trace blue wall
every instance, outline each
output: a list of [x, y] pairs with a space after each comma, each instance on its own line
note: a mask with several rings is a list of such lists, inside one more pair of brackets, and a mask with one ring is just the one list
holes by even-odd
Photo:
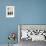
[[17, 3], [16, 8], [17, 12], [16, 10], [17, 14], [18, 17], [19, 15], [19, 18], [20, 22], [18, 23], [24, 24], [22, 23], [27, 24], [46, 24], [46, 0], [19, 0], [15, 3]]
[[[9, 32], [16, 32], [17, 35], [18, 30], [17, 29], [17, 25], [20, 24], [46, 24], [46, 0], [11, 0], [11, 4], [15, 6], [16, 7], [15, 10], [16, 8], [15, 12], [16, 10], [15, 14], [15, 18], [6, 18], [6, 6], [10, 4], [7, 4], [10, 2], [7, 0], [2, 0], [0, 4], [0, 43], [6, 43], [7, 44], [8, 43], [8, 39], [7, 39]], [[16, 38], [16, 42], [17, 44], [17, 40]]]

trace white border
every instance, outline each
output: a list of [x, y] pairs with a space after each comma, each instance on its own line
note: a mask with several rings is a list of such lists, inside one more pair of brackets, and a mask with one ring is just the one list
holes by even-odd
[[[15, 17], [15, 6], [6, 6], [6, 15], [7, 18], [11, 17]], [[7, 8], [8, 8], [11, 7], [13, 8], [13, 15], [11, 15], [11, 16], [7, 14], [8, 10], [7, 12]]]
[[18, 43], [20, 43], [20, 25], [18, 25]]

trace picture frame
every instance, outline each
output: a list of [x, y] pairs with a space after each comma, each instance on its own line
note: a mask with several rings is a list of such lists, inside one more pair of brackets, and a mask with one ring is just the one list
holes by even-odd
[[11, 17], [9, 18], [15, 17], [15, 6], [6, 6], [6, 17], [8, 18]]

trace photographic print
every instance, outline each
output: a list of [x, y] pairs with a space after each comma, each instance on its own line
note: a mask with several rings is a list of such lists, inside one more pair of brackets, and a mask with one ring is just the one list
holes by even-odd
[[15, 6], [6, 6], [6, 17], [14, 17], [14, 11], [15, 13], [14, 9], [15, 11]]
[[[28, 45], [30, 46], [32, 42], [45, 42], [46, 40], [46, 25], [37, 25], [25, 24], [21, 24], [19, 25], [18, 26], [18, 39], [19, 37], [18, 41], [20, 42], [20, 46], [21, 46], [24, 45], [22, 46], [29, 44]], [[28, 44], [26, 44], [26, 43], [27, 43]]]

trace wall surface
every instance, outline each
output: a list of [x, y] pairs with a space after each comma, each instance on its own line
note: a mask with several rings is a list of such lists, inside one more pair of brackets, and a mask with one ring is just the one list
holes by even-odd
[[[18, 15], [15, 16], [18, 16], [20, 21], [18, 21], [20, 25], [21, 24], [46, 24], [46, 0], [16, 0], [16, 14]], [[17, 13], [18, 13], [19, 14], [17, 14]]]
[[[16, 32], [17, 35], [18, 30], [17, 30], [17, 26], [18, 24], [46, 24], [46, 0], [10, 0], [8, 1], [8, 0], [0, 0], [0, 44], [7, 44], [8, 43], [8, 40], [7, 37], [8, 37], [9, 32]], [[10, 4], [10, 5], [14, 5], [15, 6], [15, 10], [16, 12], [15, 12], [15, 18], [6, 18], [6, 6]], [[16, 38], [16, 41], [15, 41], [16, 43], [18, 42]], [[9, 2], [10, 1], [10, 2]], [[11, 4], [10, 3], [11, 3]]]

